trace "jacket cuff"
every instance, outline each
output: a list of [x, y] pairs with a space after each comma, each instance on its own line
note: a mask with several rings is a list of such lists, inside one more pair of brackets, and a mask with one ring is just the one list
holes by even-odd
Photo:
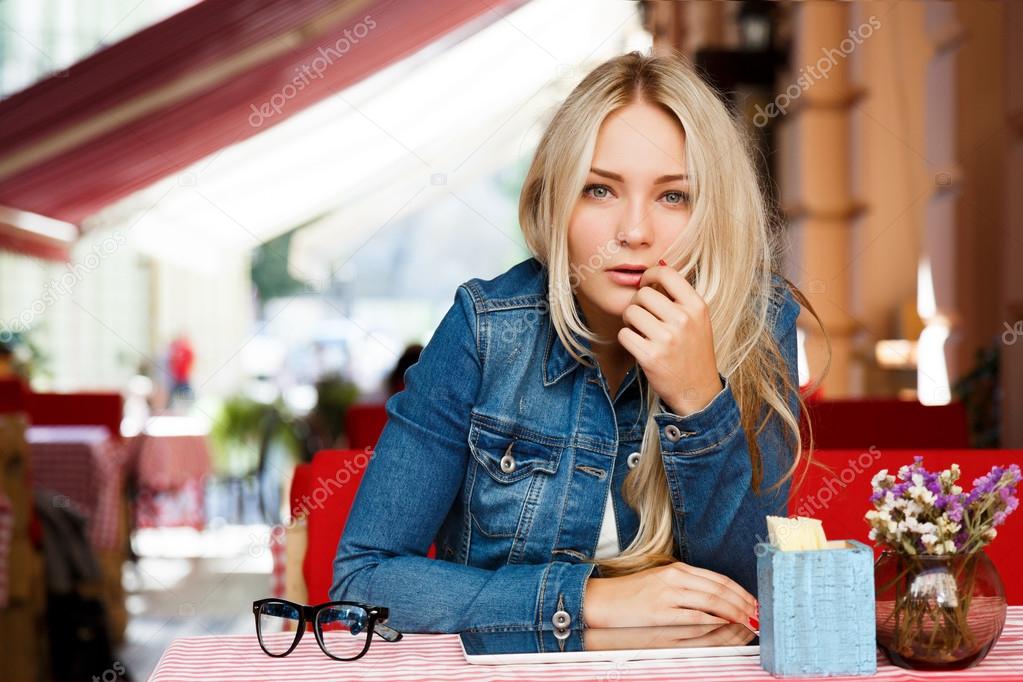
[[699, 454], [719, 446], [737, 433], [741, 424], [739, 409], [727, 379], [721, 376], [723, 387], [707, 406], [697, 412], [683, 416], [672, 413], [661, 403], [659, 413], [654, 415], [654, 420], [658, 425], [661, 453], [667, 455], [673, 454], [690, 455]]
[[537, 617], [539, 626], [542, 631], [552, 631], [560, 638], [566, 638], [575, 630], [582, 629], [584, 625], [582, 610], [585, 584], [597, 565], [585, 563], [550, 562], [542, 577], [539, 596], [537, 602], [538, 610]]

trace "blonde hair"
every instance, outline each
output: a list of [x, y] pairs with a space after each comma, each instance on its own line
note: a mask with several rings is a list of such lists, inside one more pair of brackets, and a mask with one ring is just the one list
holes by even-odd
[[[552, 323], [565, 347], [578, 362], [591, 366], [582, 355], [586, 348], [575, 336], [601, 341], [578, 317], [574, 299], [567, 238], [569, 219], [586, 180], [600, 124], [612, 112], [640, 99], [659, 106], [679, 121], [685, 133], [692, 213], [689, 224], [663, 258], [688, 278], [709, 307], [718, 371], [727, 378], [739, 407], [751, 457], [754, 490], [759, 494], [762, 475], [761, 453], [756, 438], [774, 416], [780, 419], [793, 452], [793, 464], [772, 490], [791, 477], [803, 455], [798, 417], [786, 398], [799, 395], [767, 322], [775, 260], [770, 215], [751, 159], [751, 144], [714, 91], [697, 76], [685, 59], [675, 54], [650, 57], [634, 51], [607, 61], [590, 72], [559, 107], [543, 135], [524, 182], [519, 205], [520, 223], [528, 249], [548, 269], [548, 305]], [[640, 463], [626, 476], [624, 498], [639, 514], [639, 527], [635, 538], [618, 556], [595, 561], [602, 576], [622, 575], [673, 561], [672, 507], [660, 453], [658, 428], [653, 416], [660, 410], [659, 395], [646, 391], [647, 420], [642, 441]], [[812, 311], [804, 297], [790, 284], [797, 299]]]

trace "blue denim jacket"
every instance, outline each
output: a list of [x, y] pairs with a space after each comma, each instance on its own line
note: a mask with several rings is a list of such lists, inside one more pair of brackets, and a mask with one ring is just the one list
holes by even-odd
[[[336, 554], [331, 598], [362, 601], [389, 607], [391, 626], [411, 633], [556, 627], [581, 627], [584, 585], [596, 567], [580, 562], [594, 555], [610, 485], [620, 547], [626, 547], [638, 531], [638, 517], [621, 496], [629, 454], [639, 451], [646, 416], [633, 366], [612, 398], [600, 368], [588, 368], [574, 360], [561, 343], [546, 311], [547, 270], [530, 258], [491, 280], [472, 279], [458, 287], [454, 301], [415, 365], [405, 372], [405, 389], [387, 400], [388, 419], [361, 483]], [[751, 490], [751, 465], [737, 405], [726, 379], [723, 389], [704, 410], [684, 417], [665, 411], [655, 415], [674, 512], [675, 551], [679, 559], [729, 576], [756, 595], [755, 543], [766, 537], [765, 514], [786, 514], [788, 485], [757, 497]], [[795, 383], [797, 302], [777, 277], [770, 307], [770, 322]], [[782, 443], [781, 426], [774, 420], [758, 439], [763, 451], [762, 491], [776, 482], [792, 462]], [[435, 542], [437, 561], [425, 556]]]

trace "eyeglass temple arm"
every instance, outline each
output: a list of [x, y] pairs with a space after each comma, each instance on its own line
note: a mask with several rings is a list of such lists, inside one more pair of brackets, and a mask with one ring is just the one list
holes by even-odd
[[374, 624], [374, 632], [387, 642], [395, 642], [401, 640], [403, 636], [400, 632], [382, 623], [378, 622]]

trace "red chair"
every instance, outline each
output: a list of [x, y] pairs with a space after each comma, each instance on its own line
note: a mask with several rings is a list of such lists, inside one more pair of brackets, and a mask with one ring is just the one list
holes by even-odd
[[866, 400], [838, 400], [808, 401], [803, 417], [803, 429], [806, 434], [806, 416], [810, 418], [813, 427], [814, 445], [816, 449], [877, 448], [890, 449], [939, 448], [964, 449], [970, 447], [969, 432], [966, 413], [962, 403], [955, 402], [940, 406], [926, 406], [914, 401], [886, 400]]
[[[317, 453], [311, 463], [296, 468], [291, 497], [292, 508], [304, 512], [307, 519], [307, 549], [303, 564], [303, 574], [306, 584], [309, 602], [314, 604], [328, 601], [328, 591], [333, 581], [333, 563], [344, 527], [359, 484], [370, 457], [368, 450], [330, 450]], [[433, 558], [436, 550], [431, 546], [428, 556]]]
[[297, 466], [294, 470], [289, 493], [289, 497], [291, 513], [292, 518], [296, 520], [307, 515], [307, 511], [304, 507], [302, 503], [303, 498], [307, 498], [311, 491], [312, 471], [312, 464], [303, 464]]
[[25, 412], [27, 408], [28, 395], [28, 391], [24, 383], [19, 378], [11, 378], [7, 379], [0, 379], [0, 414], [7, 413]]
[[348, 409], [345, 416], [345, 432], [348, 438], [349, 448], [356, 450], [375, 447], [386, 423], [387, 416], [384, 404], [365, 403], [351, 405]]
[[123, 416], [123, 398], [119, 393], [103, 392], [77, 392], [75, 393], [29, 393], [27, 397], [27, 408], [32, 425], [101, 425], [107, 428], [112, 438], [119, 440], [121, 436], [121, 423]]
[[[993, 465], [1023, 464], [1023, 450], [882, 450], [874, 448], [869, 450], [820, 450], [815, 452], [814, 459], [830, 467], [830, 472], [818, 466], [810, 466], [801, 485], [792, 495], [788, 512], [792, 516], [805, 516], [821, 519], [828, 539], [852, 539], [873, 545], [867, 537], [869, 527], [863, 517], [872, 506], [869, 501], [871, 491], [870, 480], [879, 469], [886, 469], [895, 476], [902, 465], [913, 463], [914, 456], [923, 455], [926, 469], [933, 471], [947, 468], [953, 463], [959, 463], [962, 474], [959, 482], [966, 491], [970, 491], [974, 479], [989, 472]], [[985, 550], [1000, 572], [1010, 604], [1023, 604], [1023, 582], [1017, 568], [1023, 560], [1023, 510], [1010, 515], [1006, 523], [998, 528], [998, 536]]]

